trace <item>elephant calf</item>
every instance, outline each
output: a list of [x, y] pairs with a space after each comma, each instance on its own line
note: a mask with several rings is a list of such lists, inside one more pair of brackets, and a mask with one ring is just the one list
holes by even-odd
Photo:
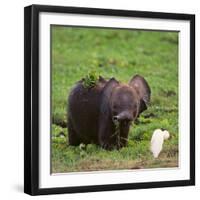
[[145, 79], [141, 75], [137, 75], [132, 78], [128, 84], [124, 84], [119, 82], [113, 78], [106, 80], [100, 76], [96, 86], [89, 88], [85, 88], [83, 84], [83, 80], [79, 81], [73, 89], [72, 89], [68, 99], [68, 123], [69, 145], [78, 145], [82, 143], [86, 144], [91, 143], [99, 144], [103, 148], [109, 150], [113, 148], [119, 149], [127, 144], [128, 134], [131, 122], [132, 122], [138, 117], [140, 113], [147, 109], [147, 106], [150, 100], [151, 89]]

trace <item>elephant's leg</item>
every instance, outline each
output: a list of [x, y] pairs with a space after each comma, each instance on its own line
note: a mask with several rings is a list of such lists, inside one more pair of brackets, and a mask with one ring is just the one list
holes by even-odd
[[80, 144], [80, 140], [78, 136], [78, 135], [74, 129], [70, 118], [68, 118], [68, 139], [69, 145], [71, 145], [76, 146]]
[[125, 126], [120, 126], [120, 143], [119, 148], [121, 148], [127, 145], [128, 141], [129, 126], [129, 125]]
[[107, 150], [111, 150], [114, 146], [114, 144], [112, 142], [112, 132], [113, 132], [110, 124], [108, 123], [111, 123], [105, 120], [101, 120], [99, 124], [98, 138], [100, 146], [105, 149]]

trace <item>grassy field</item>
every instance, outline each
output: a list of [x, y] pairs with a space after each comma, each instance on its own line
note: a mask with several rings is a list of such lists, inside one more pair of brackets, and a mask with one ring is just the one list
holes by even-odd
[[[172, 32], [166, 32], [106, 29], [76, 28], [53, 26], [52, 29], [52, 145], [52, 156], [52, 173], [62, 172], [100, 170], [127, 169], [154, 168], [159, 167], [173, 167], [178, 166], [178, 33]], [[128, 82], [134, 74], [139, 74], [145, 77], [149, 84], [152, 92], [151, 103], [148, 109], [140, 117], [137, 123], [133, 124], [130, 130], [129, 135], [128, 146], [119, 150], [107, 151], [96, 145], [92, 144], [85, 146], [72, 147], [68, 145], [67, 123], [66, 118], [67, 98], [70, 90], [76, 82], [87, 75], [91, 70], [94, 70], [103, 77], [108, 78], [114, 77], [121, 82]], [[150, 141], [153, 131], [158, 128], [164, 128], [170, 131], [171, 138], [165, 142], [163, 150], [158, 158], [154, 159], [149, 149]]]

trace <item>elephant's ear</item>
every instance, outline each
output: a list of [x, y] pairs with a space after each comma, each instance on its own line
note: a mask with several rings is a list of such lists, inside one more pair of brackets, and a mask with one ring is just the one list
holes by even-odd
[[111, 78], [105, 85], [102, 92], [101, 101], [102, 105], [101, 103], [101, 112], [105, 113], [103, 114], [108, 113], [110, 106], [111, 95], [114, 88], [119, 85], [119, 83], [115, 78]]
[[130, 80], [129, 85], [135, 89], [138, 94], [140, 101], [140, 106], [139, 113], [140, 113], [147, 109], [147, 107], [150, 101], [151, 91], [149, 86], [147, 82], [143, 77], [139, 75], [136, 75]]

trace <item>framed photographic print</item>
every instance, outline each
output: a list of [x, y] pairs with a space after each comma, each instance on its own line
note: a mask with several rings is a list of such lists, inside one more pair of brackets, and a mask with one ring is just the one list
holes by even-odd
[[195, 16], [190, 14], [182, 14], [87, 8], [35, 5], [25, 7], [25, 25], [24, 29], [25, 43], [25, 72], [24, 157], [24, 192], [32, 195], [85, 192], [179, 186], [194, 185], [195, 181]]

